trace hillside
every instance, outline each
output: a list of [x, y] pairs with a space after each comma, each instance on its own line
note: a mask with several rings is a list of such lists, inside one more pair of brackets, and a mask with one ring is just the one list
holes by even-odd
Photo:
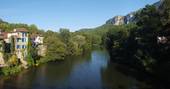
[[[106, 21], [106, 24], [119, 25], [121, 25], [135, 22], [135, 14], [139, 12], [141, 9], [136, 11], [135, 11], [128, 14], [124, 16], [115, 16], [112, 18]], [[153, 4], [156, 8], [159, 8], [160, 4], [161, 6], [162, 1], [159, 1]]]

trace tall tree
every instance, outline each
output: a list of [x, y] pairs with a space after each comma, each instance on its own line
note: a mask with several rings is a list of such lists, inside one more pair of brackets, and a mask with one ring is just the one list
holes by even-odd
[[64, 43], [66, 43], [66, 45], [69, 41], [71, 36], [69, 29], [60, 29], [60, 35], [62, 40], [63, 38]]
[[12, 54], [15, 52], [15, 39], [12, 35], [11, 39], [10, 50]]

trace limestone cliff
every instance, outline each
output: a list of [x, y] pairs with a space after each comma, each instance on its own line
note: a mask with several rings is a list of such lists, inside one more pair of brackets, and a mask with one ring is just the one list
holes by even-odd
[[[106, 21], [106, 25], [107, 24], [120, 25], [127, 24], [135, 22], [135, 13], [139, 11], [140, 10], [136, 11], [135, 11], [128, 14], [124, 16], [116, 16]], [[156, 8], [159, 8], [162, 3], [164, 0], [160, 0], [160, 1], [153, 4]]]
[[106, 20], [106, 24], [120, 25], [126, 24], [130, 23], [134, 21], [134, 16], [135, 12], [131, 13], [125, 16], [116, 16], [112, 18], [107, 21]]
[[125, 24], [125, 20], [124, 22], [125, 18], [124, 16], [116, 16], [106, 22], [106, 24], [110, 24], [119, 25]]

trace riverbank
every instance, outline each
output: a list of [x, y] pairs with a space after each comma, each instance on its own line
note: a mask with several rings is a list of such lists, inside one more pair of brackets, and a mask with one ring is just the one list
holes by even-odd
[[13, 66], [9, 66], [1, 67], [0, 70], [0, 76], [9, 76], [16, 75], [21, 72], [25, 70], [28, 70], [33, 68], [34, 67], [38, 67], [44, 64], [46, 64], [50, 62], [58, 62], [65, 61], [65, 59], [69, 59], [69, 57], [73, 57], [72, 58], [76, 57], [80, 57], [89, 53], [91, 53], [91, 51], [95, 49], [100, 48], [100, 46], [94, 46], [91, 50], [87, 50], [81, 54], [79, 55], [65, 56], [64, 59], [50, 60], [46, 59], [46, 57], [42, 57], [34, 62], [35, 61], [27, 61], [27, 64], [29, 64], [25, 67], [24, 68], [22, 64], [20, 64]]

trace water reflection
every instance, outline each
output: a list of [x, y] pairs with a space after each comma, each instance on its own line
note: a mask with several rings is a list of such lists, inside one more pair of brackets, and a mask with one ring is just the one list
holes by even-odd
[[[145, 82], [139, 81], [134, 77], [128, 74], [127, 72], [125, 73], [120, 70], [117, 69], [117, 67], [121, 66], [113, 63], [109, 63], [107, 66], [107, 68], [103, 69], [102, 68], [101, 74], [102, 72], [103, 84], [105, 86], [109, 88], [107, 89], [147, 89], [149, 87]], [[140, 77], [140, 76], [141, 75], [137, 76]]]
[[59, 62], [53, 62], [42, 65], [36, 68], [32, 68], [28, 70], [26, 70], [22, 72], [17, 75], [6, 78], [7, 77], [1, 77], [0, 80], [0, 89], [143, 89], [147, 88], [145, 87], [145, 83], [140, 82], [131, 76], [122, 71], [118, 71], [118, 66], [117, 64], [113, 64], [109, 62], [109, 56], [106, 50], [102, 49], [95, 49], [94, 51], [86, 53], [85, 55], [76, 57], [67, 57], [65, 61]]

